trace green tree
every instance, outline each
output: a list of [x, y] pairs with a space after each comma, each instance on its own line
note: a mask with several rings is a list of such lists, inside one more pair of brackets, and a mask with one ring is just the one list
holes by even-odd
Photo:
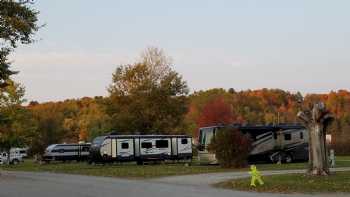
[[[0, 113], [2, 116], [2, 120], [0, 126], [0, 149], [1, 149], [7, 152], [9, 157], [10, 149], [13, 147], [24, 146], [28, 144], [32, 141], [34, 133], [36, 129], [36, 125], [29, 110], [28, 110], [21, 105], [25, 100], [23, 99], [24, 93], [24, 88], [19, 84], [15, 83], [12, 81], [7, 81], [8, 85], [4, 88], [0, 90]], [[8, 162], [10, 161], [8, 158]]]
[[215, 153], [217, 159], [220, 165], [224, 167], [236, 167], [234, 168], [245, 167], [246, 164], [247, 166], [249, 154], [252, 149], [252, 141], [248, 134], [244, 134], [240, 131], [236, 129], [230, 128], [223, 128], [218, 132], [209, 145], [209, 151]]
[[37, 19], [38, 12], [31, 7], [32, 1], [26, 0], [1, 0], [0, 3], [0, 61], [0, 87], [3, 87], [7, 85], [6, 82], [9, 78], [9, 77], [17, 72], [10, 70], [10, 63], [8, 60], [8, 56], [13, 49], [17, 47], [18, 43], [24, 44], [28, 44], [33, 42], [32, 35], [38, 30]]
[[186, 83], [178, 73], [171, 68], [171, 62], [169, 57], [165, 56], [163, 51], [156, 48], [148, 48], [142, 55], [140, 61], [133, 64], [119, 66], [113, 74], [112, 83], [109, 88], [110, 98], [108, 110], [114, 124], [111, 126], [118, 131], [147, 133], [156, 132], [169, 133], [184, 132], [180, 125], [184, 125], [183, 122], [187, 109], [187, 100], [186, 96], [189, 90]]

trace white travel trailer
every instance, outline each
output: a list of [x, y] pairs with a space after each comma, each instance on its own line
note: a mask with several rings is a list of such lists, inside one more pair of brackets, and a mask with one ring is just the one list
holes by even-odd
[[53, 144], [47, 147], [43, 156], [43, 161], [49, 162], [52, 161], [66, 161], [73, 160], [80, 161], [87, 160], [89, 156], [90, 145], [91, 144], [88, 143], [84, 144]]
[[267, 125], [262, 126], [258, 125], [246, 125], [232, 124], [234, 125], [222, 126], [216, 126], [200, 128], [199, 131], [199, 147], [198, 145], [199, 160], [204, 163], [216, 164], [217, 161], [214, 153], [210, 153], [207, 148], [211, 141], [220, 130], [224, 128], [235, 128], [245, 134], [248, 133], [252, 140], [253, 150], [250, 152], [249, 161], [254, 162], [261, 162], [265, 161], [276, 162], [285, 162], [289, 163], [298, 160], [303, 161], [308, 160], [308, 133], [305, 127], [298, 125], [289, 125], [285, 124], [277, 125]]
[[188, 160], [192, 159], [192, 137], [185, 135], [108, 135], [95, 138], [92, 143], [90, 151], [90, 162], [94, 162], [96, 163], [130, 161], [136, 161], [141, 165], [144, 161], [153, 160]]

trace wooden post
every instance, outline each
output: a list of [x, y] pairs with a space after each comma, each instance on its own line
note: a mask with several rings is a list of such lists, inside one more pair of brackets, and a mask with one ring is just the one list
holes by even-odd
[[325, 104], [321, 102], [315, 104], [311, 110], [300, 111], [298, 114], [298, 117], [309, 131], [309, 166], [308, 173], [312, 175], [320, 176], [325, 175], [329, 175], [330, 171], [329, 170], [329, 164], [327, 148], [326, 143], [326, 132], [328, 125], [332, 122], [333, 118], [331, 114], [326, 109]]

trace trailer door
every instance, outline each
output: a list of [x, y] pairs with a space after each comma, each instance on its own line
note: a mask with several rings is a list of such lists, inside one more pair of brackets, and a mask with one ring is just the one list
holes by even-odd
[[116, 139], [114, 139], [116, 138], [112, 139], [112, 158], [116, 158], [117, 156], [117, 152]]
[[192, 154], [192, 145], [191, 138], [185, 137], [187, 138], [177, 138], [178, 146], [177, 144], [178, 149], [178, 153], [179, 155], [184, 154]]
[[173, 137], [172, 139], [171, 137], [171, 142], [172, 156], [176, 157], [178, 154], [178, 146], [177, 141], [178, 143], [178, 138], [177, 137]]

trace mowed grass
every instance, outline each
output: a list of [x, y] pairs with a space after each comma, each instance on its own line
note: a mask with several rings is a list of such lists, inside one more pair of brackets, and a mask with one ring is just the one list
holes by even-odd
[[230, 171], [233, 169], [224, 169], [217, 166], [209, 166], [193, 165], [187, 166], [184, 164], [149, 164], [140, 166], [133, 163], [114, 164], [98, 165], [90, 165], [83, 162], [79, 163], [75, 162], [65, 163], [61, 163], [57, 162], [48, 164], [37, 164], [30, 160], [25, 161], [25, 162], [15, 166], [12, 165], [8, 166], [4, 166], [0, 167], [2, 170], [17, 171], [49, 172], [60, 173], [75, 174], [97, 176], [113, 177], [128, 178], [149, 178], [167, 176], [181, 175], [194, 174], [206, 173], [221, 172]]
[[[12, 171], [22, 171], [45, 172], [75, 174], [97, 176], [128, 178], [150, 178], [168, 176], [196, 174], [241, 171], [249, 171], [249, 168], [233, 169], [222, 168], [217, 165], [200, 165], [195, 161], [189, 166], [187, 166], [183, 163], [171, 164], [173, 163], [161, 164], [151, 164], [139, 166], [134, 163], [111, 164], [101, 165], [90, 165], [84, 162], [76, 163], [78, 162], [62, 163], [58, 162], [47, 164], [41, 164], [36, 163], [31, 160], [25, 160], [25, 162], [15, 166], [14, 165], [6, 166], [0, 166], [0, 169]], [[257, 164], [258, 170], [279, 170], [302, 169], [306, 169], [308, 163], [293, 163], [291, 164]], [[337, 167], [350, 167], [350, 157], [337, 157]]]
[[216, 187], [244, 191], [260, 192], [277, 193], [305, 193], [309, 194], [326, 193], [345, 193], [350, 192], [350, 172], [338, 172], [326, 177], [315, 177], [302, 174], [276, 175], [263, 177], [264, 185], [260, 186], [259, 187], [258, 183], [256, 188], [250, 186], [250, 178], [238, 179], [215, 184]]

